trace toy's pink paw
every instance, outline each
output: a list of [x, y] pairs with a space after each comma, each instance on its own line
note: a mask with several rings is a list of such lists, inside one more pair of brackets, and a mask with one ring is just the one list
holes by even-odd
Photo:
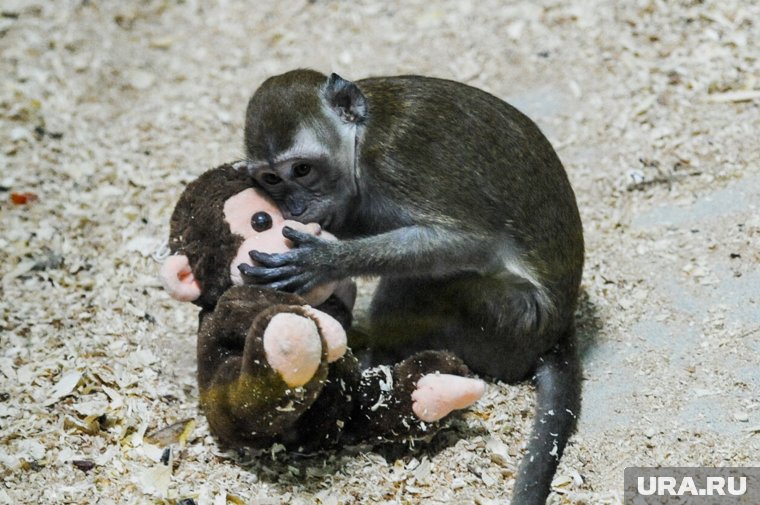
[[270, 365], [282, 378], [289, 387], [297, 387], [306, 384], [315, 374], [320, 364], [322, 355], [322, 344], [316, 324], [309, 318], [290, 313], [280, 313], [272, 317], [263, 335], [263, 343], [266, 358]]
[[434, 374], [426, 374], [417, 382], [416, 389], [412, 394], [413, 405], [412, 410], [419, 419], [426, 422], [432, 422], [442, 419], [452, 411], [468, 407], [477, 401], [483, 394], [485, 390], [485, 384], [482, 380], [447, 374]]
[[344, 355], [347, 349], [347, 336], [345, 331], [338, 321], [326, 313], [308, 306], [307, 312], [317, 320], [326, 344], [328, 354], [327, 358], [330, 363], [335, 361]]

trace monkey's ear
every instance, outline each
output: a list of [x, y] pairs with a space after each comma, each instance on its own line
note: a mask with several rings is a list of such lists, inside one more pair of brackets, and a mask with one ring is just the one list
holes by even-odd
[[199, 283], [194, 276], [187, 257], [182, 254], [169, 256], [164, 262], [161, 268], [160, 275], [163, 285], [172, 298], [181, 301], [193, 301], [200, 297], [201, 293], [201, 288]]
[[346, 122], [358, 124], [362, 123], [367, 117], [367, 100], [361, 91], [355, 83], [345, 80], [336, 73], [332, 73], [328, 79], [324, 92], [324, 95], [331, 108]]

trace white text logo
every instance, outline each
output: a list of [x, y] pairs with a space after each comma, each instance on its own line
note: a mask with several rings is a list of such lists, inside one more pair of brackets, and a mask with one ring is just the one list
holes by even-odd
[[747, 488], [746, 477], [706, 477], [705, 487], [699, 488], [692, 477], [687, 476], [680, 479], [668, 476], [660, 476], [656, 477], [637, 477], [637, 490], [640, 495], [647, 496], [655, 495], [662, 496], [668, 495], [673, 496], [682, 496], [686, 495], [697, 496], [740, 496], [745, 494]]

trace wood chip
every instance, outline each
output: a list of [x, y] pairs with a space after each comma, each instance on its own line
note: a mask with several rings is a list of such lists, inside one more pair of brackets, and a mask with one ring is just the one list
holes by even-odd
[[719, 103], [752, 101], [760, 99], [760, 90], [744, 90], [742, 91], [735, 91], [710, 95], [707, 97], [707, 101]]
[[177, 443], [183, 448], [186, 443], [188, 438], [196, 426], [196, 422], [194, 418], [189, 418], [174, 423], [145, 435], [145, 440], [149, 443], [165, 447]]
[[72, 394], [77, 385], [82, 378], [82, 373], [78, 371], [72, 371], [63, 375], [55, 385], [49, 394], [48, 398], [45, 402], [45, 405], [52, 405], [64, 397]]

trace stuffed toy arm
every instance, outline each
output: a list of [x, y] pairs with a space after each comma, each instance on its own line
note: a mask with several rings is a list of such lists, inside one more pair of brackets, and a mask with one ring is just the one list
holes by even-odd
[[252, 287], [233, 287], [221, 297], [215, 309], [202, 316], [198, 341], [198, 373], [201, 402], [212, 431], [223, 444], [230, 446], [266, 446], [288, 433], [320, 394], [327, 376], [331, 350], [325, 340], [343, 341], [343, 353], [345, 349], [345, 333], [339, 323], [320, 311], [293, 302], [298, 300], [296, 296]]

